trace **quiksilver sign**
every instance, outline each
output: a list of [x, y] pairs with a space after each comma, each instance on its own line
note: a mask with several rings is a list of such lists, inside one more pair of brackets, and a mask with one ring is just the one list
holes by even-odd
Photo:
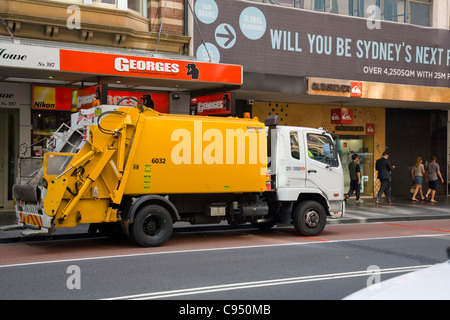
[[351, 87], [350, 85], [346, 85], [327, 83], [323, 83], [313, 82], [311, 85], [311, 89], [314, 90], [328, 91], [337, 92], [348, 93], [351, 91]]

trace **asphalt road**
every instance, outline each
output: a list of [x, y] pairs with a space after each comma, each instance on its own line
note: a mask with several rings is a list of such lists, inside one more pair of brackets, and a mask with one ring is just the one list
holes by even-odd
[[[347, 295], [366, 286], [371, 273], [367, 269], [373, 265], [381, 269], [381, 280], [448, 260], [446, 250], [450, 243], [450, 220], [432, 220], [390, 223], [329, 225], [320, 237], [309, 238], [296, 236], [291, 228], [274, 229], [268, 232], [249, 230], [184, 233], [176, 233], [165, 246], [157, 248], [140, 248], [126, 240], [104, 238], [0, 244], [0, 299], [181, 299], [189, 301], [217, 300], [232, 301], [250, 300], [268, 304], [272, 301], [341, 299]], [[221, 306], [216, 312], [224, 312]]]

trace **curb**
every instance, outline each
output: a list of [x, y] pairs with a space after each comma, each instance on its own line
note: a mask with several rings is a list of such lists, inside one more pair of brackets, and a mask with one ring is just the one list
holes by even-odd
[[385, 217], [363, 218], [349, 218], [331, 219], [327, 219], [327, 225], [349, 224], [364, 223], [376, 223], [394, 221], [416, 221], [433, 220], [437, 220], [450, 219], [450, 215], [441, 215], [437, 216], [414, 216], [404, 217], [400, 216], [390, 217]]

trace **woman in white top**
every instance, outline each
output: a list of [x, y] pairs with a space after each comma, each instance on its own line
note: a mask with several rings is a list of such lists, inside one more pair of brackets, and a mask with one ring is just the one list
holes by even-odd
[[420, 190], [421, 200], [425, 200], [422, 189], [423, 176], [425, 175], [425, 171], [424, 166], [422, 163], [422, 158], [418, 157], [415, 164], [412, 169], [411, 173], [414, 181], [415, 189], [412, 198], [413, 201], [419, 201], [416, 197], [417, 194]]

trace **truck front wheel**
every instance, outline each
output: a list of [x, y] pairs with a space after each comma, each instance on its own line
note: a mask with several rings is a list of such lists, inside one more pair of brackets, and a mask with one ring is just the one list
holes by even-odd
[[139, 209], [135, 216], [134, 221], [130, 226], [130, 233], [131, 239], [140, 245], [146, 247], [151, 247], [160, 246], [170, 238], [173, 228], [173, 221], [169, 211], [160, 205], [150, 204], [151, 205], [146, 205]]
[[293, 212], [293, 223], [297, 234], [304, 236], [317, 236], [322, 232], [325, 227], [326, 223], [326, 213], [322, 205], [315, 201], [310, 200], [301, 203], [296, 206]]

